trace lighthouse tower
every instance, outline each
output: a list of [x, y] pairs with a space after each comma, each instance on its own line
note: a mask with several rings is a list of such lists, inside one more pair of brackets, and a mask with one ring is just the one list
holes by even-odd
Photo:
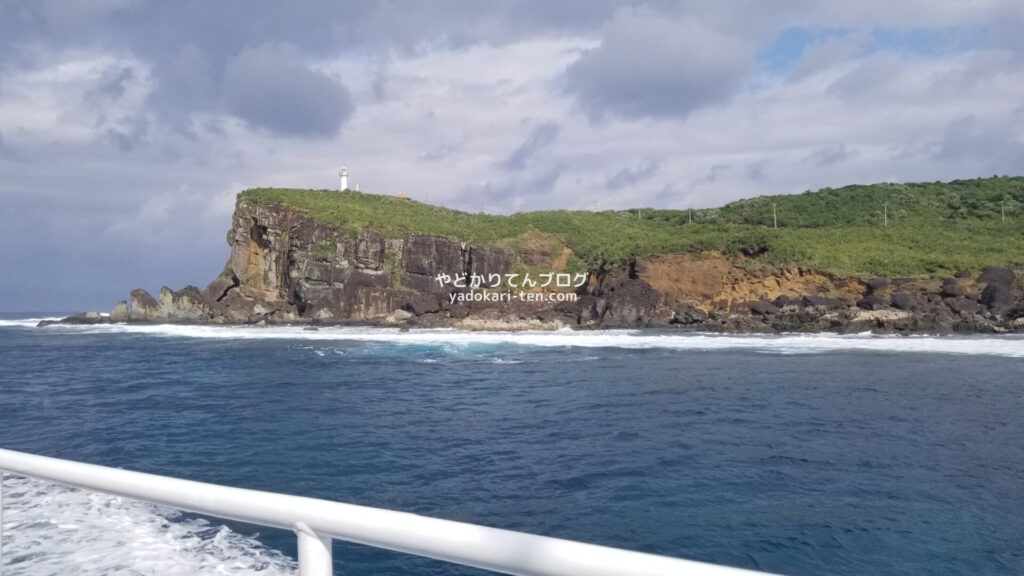
[[339, 190], [344, 191], [348, 189], [348, 173], [347, 168], [343, 167], [339, 173], [340, 179], [340, 186]]

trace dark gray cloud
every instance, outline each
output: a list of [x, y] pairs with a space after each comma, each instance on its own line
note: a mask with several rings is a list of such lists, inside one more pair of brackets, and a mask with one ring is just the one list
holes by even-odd
[[769, 162], [768, 160], [760, 160], [748, 164], [744, 169], [744, 176], [753, 181], [757, 182], [765, 180], [767, 173], [767, 169]]
[[438, 161], [445, 160], [462, 152], [466, 147], [470, 140], [467, 136], [461, 139], [451, 143], [440, 146], [418, 156], [419, 160], [434, 162]]
[[842, 163], [855, 158], [859, 156], [859, 150], [852, 147], [848, 147], [844, 142], [837, 145], [818, 149], [802, 158], [801, 161], [807, 163], [820, 167], [826, 167]]
[[0, 159], [17, 160], [20, 156], [15, 148], [8, 143], [5, 138], [3, 132], [0, 132]]
[[353, 103], [348, 90], [338, 82], [300, 63], [294, 48], [289, 45], [270, 43], [244, 51], [228, 64], [225, 79], [225, 100], [229, 111], [253, 125], [281, 135], [296, 136], [333, 136], [353, 112]]
[[583, 110], [594, 119], [612, 115], [629, 118], [652, 117], [685, 117], [697, 108], [725, 101], [742, 86], [753, 65], [753, 46], [742, 39], [717, 32], [706, 25], [689, 19], [670, 19], [645, 11], [623, 11], [606, 27], [601, 45], [586, 52], [566, 70], [566, 80], [569, 91], [576, 96]]
[[209, 57], [195, 44], [185, 44], [177, 49], [167, 61], [158, 64], [156, 70], [158, 79], [156, 88], [151, 97], [154, 104], [164, 111], [176, 114], [214, 108], [218, 103], [221, 82]]
[[731, 172], [733, 168], [733, 166], [729, 164], [713, 164], [709, 169], [706, 175], [692, 183], [690, 189], [715, 183], [724, 176]]
[[1024, 107], [1020, 107], [1012, 117], [997, 125], [983, 120], [974, 115], [966, 116], [957, 119], [948, 125], [933, 155], [934, 159], [954, 164], [960, 167], [969, 166], [975, 170], [981, 165], [985, 176], [996, 174], [1020, 174], [1021, 166], [1024, 166], [1024, 142], [1020, 139], [1024, 131]]
[[645, 158], [635, 165], [623, 169], [608, 177], [605, 184], [607, 188], [615, 190], [634, 185], [649, 179], [657, 172], [660, 167], [660, 162], [652, 158]]
[[167, 3], [138, 0], [4, 0], [0, 5], [0, 54], [27, 45], [45, 44], [54, 49], [74, 47], [104, 47], [128, 50], [152, 65], [159, 85], [152, 101], [161, 105], [162, 112], [173, 116], [208, 109], [219, 102], [226, 75], [233, 60], [244, 51], [271, 42], [289, 43], [309, 57], [332, 57], [340, 54], [397, 51], [412, 54], [425, 46], [466, 47], [482, 43], [501, 45], [539, 36], [584, 33], [599, 28], [619, 4], [613, 0], [514, 0], [497, 4], [466, 0], [440, 0], [428, 3], [411, 0], [304, 0], [292, 4], [271, 0], [183, 0]]
[[556, 141], [559, 131], [558, 125], [553, 123], [544, 123], [534, 127], [524, 142], [505, 159], [499, 165], [504, 169], [510, 171], [521, 170], [536, 157]]
[[562, 165], [554, 165], [532, 171], [521, 171], [507, 178], [467, 187], [461, 195], [464, 199], [458, 207], [470, 211], [485, 209], [489, 212], [509, 213], [526, 209], [532, 210], [559, 207], [543, 199], [544, 195], [550, 193], [568, 169]]
[[104, 71], [97, 85], [92, 89], [85, 92], [84, 97], [87, 102], [99, 108], [104, 107], [108, 104], [122, 98], [126, 93], [128, 84], [136, 80], [136, 73], [131, 67], [125, 67], [109, 68]]
[[137, 117], [125, 125], [114, 128], [109, 128], [104, 131], [103, 137], [106, 142], [123, 152], [130, 152], [145, 144], [147, 140], [149, 124], [145, 118]]

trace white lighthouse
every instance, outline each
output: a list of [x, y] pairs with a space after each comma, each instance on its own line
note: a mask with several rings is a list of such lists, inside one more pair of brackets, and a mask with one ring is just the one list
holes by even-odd
[[347, 168], [343, 167], [339, 173], [340, 179], [340, 186], [339, 190], [344, 191], [348, 189], [348, 173]]

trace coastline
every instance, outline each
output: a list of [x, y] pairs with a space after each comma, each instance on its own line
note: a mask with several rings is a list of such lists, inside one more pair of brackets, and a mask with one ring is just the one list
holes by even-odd
[[654, 334], [712, 334], [747, 335], [827, 334], [842, 335], [856, 334], [937, 336], [983, 334], [995, 335], [1024, 333], [1024, 318], [1007, 318], [985, 315], [953, 319], [896, 310], [866, 311], [855, 307], [840, 310], [799, 308], [794, 306], [781, 309], [772, 315], [711, 313], [702, 320], [654, 322], [631, 326], [582, 325], [566, 323], [551, 319], [530, 318], [468, 317], [456, 319], [443, 316], [416, 317], [411, 315], [398, 320], [392, 316], [374, 320], [360, 319], [329, 321], [302, 318], [280, 322], [268, 321], [246, 322], [167, 320], [130, 320], [114, 321], [109, 314], [86, 312], [62, 318], [40, 318], [35, 327], [78, 325], [263, 327], [299, 327], [311, 331], [327, 328], [394, 328], [404, 331], [450, 329], [471, 332], [551, 332], [568, 330], [574, 332], [599, 332], [629, 329]]
[[[906, 334], [1013, 333], [1024, 330], [1024, 285], [1012, 267], [962, 268], [940, 274], [941, 267], [928, 275], [885, 277], [792, 265], [770, 265], [749, 245], [735, 254], [712, 250], [630, 256], [623, 260], [581, 260], [561, 241], [475, 244], [449, 237], [365, 227], [355, 230], [322, 221], [290, 205], [264, 202], [246, 192], [239, 195], [226, 240], [232, 251], [222, 272], [203, 289], [191, 285], [176, 291], [164, 285], [155, 296], [138, 287], [108, 313], [85, 312], [42, 324], [154, 323], [208, 325], [388, 326], [406, 329], [444, 327], [477, 331], [644, 328], [730, 333], [902, 333]], [[352, 199], [327, 195], [326, 199], [336, 203]]]

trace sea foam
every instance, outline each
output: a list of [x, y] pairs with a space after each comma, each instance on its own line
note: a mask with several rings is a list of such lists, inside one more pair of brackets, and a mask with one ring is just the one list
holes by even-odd
[[45, 320], [56, 321], [62, 319], [59, 317], [42, 317], [38, 318], [12, 319], [0, 319], [0, 327], [21, 327], [26, 328], [35, 327], [40, 322]]
[[5, 490], [3, 575], [8, 576], [36, 576], [64, 574], [117, 576], [122, 575], [195, 575], [270, 576], [296, 573], [296, 563], [290, 558], [263, 545], [252, 537], [237, 533], [224, 526], [215, 526], [200, 518], [186, 518], [174, 511], [142, 502], [70, 488], [42, 481], [15, 476], [5, 476]]
[[801, 354], [847, 351], [983, 355], [1009, 357], [1024, 357], [1024, 335], [913, 336], [861, 334], [843, 335], [827, 333], [808, 334], [754, 335], [658, 332], [646, 330], [605, 330], [577, 331], [566, 329], [551, 331], [482, 332], [451, 329], [417, 329], [402, 331], [392, 328], [364, 327], [322, 327], [317, 330], [307, 330], [300, 326], [278, 326], [266, 327], [244, 326], [144, 325], [51, 326], [43, 329], [71, 333], [121, 333], [183, 338], [367, 342], [399, 346], [436, 346], [451, 350], [474, 345], [512, 345], [546, 347], [661, 349], [686, 351], [749, 350], [762, 353]]

